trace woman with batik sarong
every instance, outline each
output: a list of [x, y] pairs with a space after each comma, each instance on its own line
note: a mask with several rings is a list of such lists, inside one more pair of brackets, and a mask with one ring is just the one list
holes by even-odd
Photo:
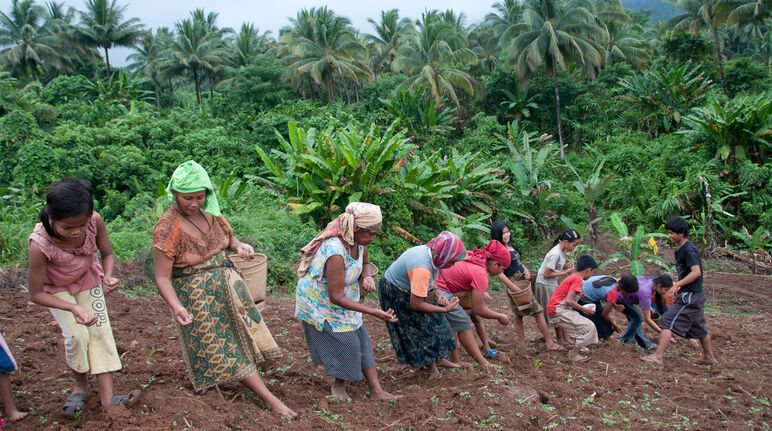
[[352, 202], [342, 214], [328, 224], [326, 228], [302, 249], [302, 257], [298, 272], [299, 279], [296, 291], [296, 316], [301, 322], [313, 364], [323, 365], [326, 373], [334, 378], [331, 388], [332, 396], [343, 399], [349, 399], [345, 385], [345, 381], [360, 381], [364, 376], [369, 386], [371, 400], [389, 400], [402, 398], [384, 391], [379, 382], [372, 348], [366, 327], [361, 314], [366, 313], [388, 322], [397, 322], [393, 310], [384, 311], [360, 303], [360, 286], [366, 293], [376, 290], [373, 278], [378, 269], [369, 262], [367, 247], [380, 230], [382, 219], [380, 208], [372, 203]]
[[452, 233], [444, 231], [428, 243], [408, 249], [388, 268], [378, 286], [380, 305], [383, 310], [393, 309], [398, 322], [387, 322], [390, 339], [399, 362], [414, 367], [429, 367], [430, 379], [440, 377], [438, 366], [456, 368], [461, 366], [447, 360], [448, 355], [457, 348], [449, 324], [443, 313], [458, 309], [458, 298], [447, 299], [435, 289], [435, 281], [440, 269], [449, 268], [466, 256], [466, 251], [460, 238]]
[[221, 214], [211, 181], [203, 167], [191, 160], [180, 165], [173, 174], [167, 189], [175, 203], [160, 217], [153, 231], [153, 245], [155, 253], [155, 280], [160, 294], [169, 305], [179, 326], [184, 356], [194, 390], [201, 391], [227, 382], [239, 381], [258, 395], [270, 409], [293, 419], [297, 414], [280, 401], [264, 384], [258, 372], [258, 364], [265, 360], [279, 357], [281, 353], [248, 292], [244, 281], [228, 257], [228, 252], [236, 252], [241, 258], [252, 259], [255, 254], [253, 248], [237, 239], [230, 225]]

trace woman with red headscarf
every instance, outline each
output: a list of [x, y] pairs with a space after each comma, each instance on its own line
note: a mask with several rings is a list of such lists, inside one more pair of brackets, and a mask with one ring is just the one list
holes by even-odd
[[[509, 319], [506, 314], [497, 312], [490, 309], [486, 306], [485, 296], [489, 283], [489, 275], [496, 276], [509, 266], [511, 259], [509, 252], [500, 242], [493, 240], [483, 249], [477, 249], [470, 252], [468, 257], [451, 268], [441, 270], [437, 280], [437, 286], [441, 294], [448, 299], [452, 299], [457, 292], [471, 292], [472, 299], [471, 312], [483, 318], [496, 319], [501, 325], [509, 325]], [[445, 314], [453, 331], [464, 348], [480, 365], [487, 366], [492, 365], [486, 360], [486, 356], [493, 357], [497, 352], [490, 348], [484, 356], [475, 339], [470, 316], [460, 308]], [[458, 348], [450, 356], [450, 360], [455, 363], [459, 363]]]
[[383, 310], [393, 310], [398, 322], [386, 322], [391, 342], [399, 362], [414, 367], [429, 367], [430, 379], [439, 377], [438, 365], [456, 368], [460, 366], [445, 359], [456, 347], [450, 327], [444, 313], [455, 310], [458, 306], [458, 298], [449, 301], [437, 292], [434, 285], [440, 269], [449, 268], [466, 256], [466, 251], [460, 237], [445, 231], [426, 244], [410, 248], [391, 264], [380, 281], [378, 289], [380, 305]]

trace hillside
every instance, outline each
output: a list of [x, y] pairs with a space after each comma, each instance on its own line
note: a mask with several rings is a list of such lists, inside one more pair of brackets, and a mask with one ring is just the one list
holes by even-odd
[[674, 8], [672, 4], [664, 0], [622, 0], [623, 6], [627, 9], [634, 12], [639, 12], [642, 10], [647, 10], [651, 12], [650, 17], [651, 22], [667, 20], [678, 14], [678, 11]]

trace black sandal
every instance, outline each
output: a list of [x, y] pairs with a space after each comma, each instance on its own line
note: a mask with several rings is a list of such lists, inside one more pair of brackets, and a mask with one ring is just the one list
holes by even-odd
[[62, 414], [67, 417], [74, 417], [80, 412], [82, 412], [87, 402], [91, 395], [91, 390], [87, 393], [73, 393], [69, 395], [66, 401], [62, 407]]
[[136, 389], [125, 395], [117, 395], [113, 397], [111, 402], [111, 406], [116, 406], [121, 405], [127, 408], [131, 407], [138, 401], [140, 397], [141, 391]]

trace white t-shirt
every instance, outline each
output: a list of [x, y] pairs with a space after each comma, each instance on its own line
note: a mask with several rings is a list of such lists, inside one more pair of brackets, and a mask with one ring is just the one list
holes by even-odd
[[565, 253], [561, 250], [559, 242], [546, 255], [542, 263], [535, 281], [544, 284], [553, 285], [558, 286], [558, 277], [546, 278], [544, 276], [545, 269], [549, 268], [554, 272], [562, 272], [566, 261]]

